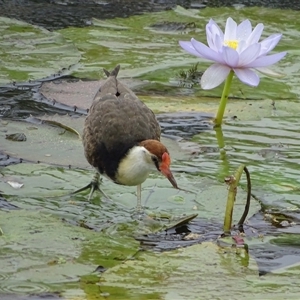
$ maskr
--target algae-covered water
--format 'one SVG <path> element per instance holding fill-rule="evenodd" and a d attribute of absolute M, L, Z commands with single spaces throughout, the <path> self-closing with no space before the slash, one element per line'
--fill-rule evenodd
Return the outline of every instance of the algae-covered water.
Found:
<path fill-rule="evenodd" d="M 300 24 L 297 11 L 236 6 L 235 8 L 211 8 L 187 10 L 180 7 L 172 10 L 109 20 L 94 20 L 89 27 L 68 27 L 54 32 L 13 19 L 0 18 L 0 82 L 0 166 L 0 223 L 3 233 L 0 237 L 0 299 L 241 299 L 298 299 L 299 287 L 299 169 L 300 158 L 299 87 L 299 72 Z M 72 195 L 73 191 L 89 183 L 94 173 L 85 160 L 80 136 L 86 111 L 97 88 L 97 80 L 103 77 L 102 68 L 112 69 L 117 63 L 121 64 L 120 76 L 156 114 L 161 125 L 164 139 L 172 156 L 172 169 L 180 187 L 191 192 L 173 190 L 166 179 L 153 173 L 143 186 L 142 199 L 148 217 L 140 220 L 133 217 L 136 201 L 135 188 L 118 186 L 104 178 L 102 188 L 111 199 L 106 199 L 98 192 L 91 202 L 87 202 L 88 192 Z M 261 21 L 265 26 L 263 38 L 278 32 L 284 34 L 275 51 L 288 51 L 286 58 L 274 66 L 273 70 L 286 74 L 281 78 L 267 78 L 262 75 L 260 85 L 254 89 L 234 80 L 222 132 L 213 130 L 210 121 L 217 109 L 222 86 L 206 92 L 194 81 L 192 87 L 180 84 L 179 72 L 188 70 L 198 61 L 198 72 L 203 72 L 209 64 L 182 51 L 178 45 L 178 40 L 187 40 L 192 37 L 205 42 L 205 25 L 211 17 L 223 27 L 229 15 L 239 22 L 248 17 L 254 26 Z M 251 174 L 253 196 L 244 239 L 250 251 L 223 246 L 216 242 L 222 230 L 227 194 L 224 178 L 233 173 L 241 163 L 247 165 Z M 239 189 L 234 212 L 234 222 L 238 221 L 244 209 L 246 182 L 243 178 Z M 172 233 L 165 231 L 184 216 L 199 214 L 182 232 Z M 28 140 L 21 142 L 6 140 L 6 134 L 24 133 Z M 219 149 L 220 141 L 225 144 L 225 153 Z"/>

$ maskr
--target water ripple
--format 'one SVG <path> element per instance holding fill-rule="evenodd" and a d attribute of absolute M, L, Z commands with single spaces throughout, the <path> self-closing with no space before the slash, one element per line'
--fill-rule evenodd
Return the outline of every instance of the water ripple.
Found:
<path fill-rule="evenodd" d="M 48 287 L 47 286 L 40 283 L 33 282 L 27 281 L 15 281 L 13 280 L 11 281 L 8 280 L 3 282 L 1 280 L 0 291 L 7 293 L 28 294 L 36 294 L 43 293 L 49 291 Z"/>

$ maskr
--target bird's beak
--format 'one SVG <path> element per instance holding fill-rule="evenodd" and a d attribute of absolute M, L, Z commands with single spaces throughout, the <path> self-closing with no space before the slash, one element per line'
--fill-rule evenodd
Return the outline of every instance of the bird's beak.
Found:
<path fill-rule="evenodd" d="M 170 182 L 174 188 L 178 189 L 178 186 L 176 181 L 173 175 L 168 166 L 166 166 L 163 164 L 161 164 L 160 169 L 161 173 L 165 176 L 167 177 L 167 178 Z"/>
<path fill-rule="evenodd" d="M 159 167 L 159 169 L 163 175 L 167 177 L 167 178 L 170 182 L 174 188 L 179 189 L 176 181 L 170 169 L 170 163 L 171 161 L 168 153 L 164 153 L 162 157 L 162 161 Z"/>

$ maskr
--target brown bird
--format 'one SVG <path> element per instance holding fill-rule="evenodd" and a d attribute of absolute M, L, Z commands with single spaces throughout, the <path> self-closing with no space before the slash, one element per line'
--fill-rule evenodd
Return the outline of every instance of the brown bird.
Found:
<path fill-rule="evenodd" d="M 98 172 L 94 179 L 87 187 L 91 187 L 90 199 L 95 189 L 99 190 L 105 195 L 98 186 L 99 177 L 99 173 L 105 175 L 113 181 L 118 184 L 130 186 L 137 186 L 137 209 L 141 210 L 141 184 L 145 181 L 152 170 L 157 170 L 167 177 L 175 189 L 178 188 L 177 184 L 170 169 L 171 162 L 169 153 L 167 149 L 160 141 L 160 136 L 161 132 L 159 124 L 153 112 L 142 102 L 138 98 L 129 88 L 124 85 L 116 78 L 121 67 L 118 65 L 112 72 L 104 71 L 108 78 L 103 84 L 96 95 L 91 106 L 87 117 L 85 123 L 83 134 L 83 142 L 85 155 L 87 160 Z"/>

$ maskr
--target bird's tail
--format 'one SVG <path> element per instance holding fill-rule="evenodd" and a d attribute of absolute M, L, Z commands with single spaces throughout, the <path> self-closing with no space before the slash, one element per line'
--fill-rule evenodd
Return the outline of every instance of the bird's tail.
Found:
<path fill-rule="evenodd" d="M 105 81 L 101 86 L 94 98 L 93 102 L 101 101 L 105 100 L 110 99 L 111 95 L 118 97 L 121 101 L 124 97 L 128 97 L 129 96 L 135 99 L 138 98 L 130 88 L 123 84 L 116 78 L 118 74 L 120 69 L 120 65 L 118 65 L 110 72 L 105 69 L 104 70 L 105 73 L 108 78 Z"/>
<path fill-rule="evenodd" d="M 107 77 L 108 77 L 112 76 L 117 77 L 118 74 L 120 69 L 120 65 L 117 65 L 114 69 L 114 70 L 110 72 L 105 69 L 102 70 L 105 72 L 105 73 Z"/>
<path fill-rule="evenodd" d="M 117 65 L 114 69 L 114 70 L 110 72 L 105 69 L 103 69 L 105 73 L 108 78 L 105 81 L 101 86 L 94 98 L 94 102 L 95 100 L 104 99 L 102 98 L 106 95 L 112 94 L 113 95 L 118 95 L 118 81 L 116 78 L 120 69 L 120 65 Z"/>

